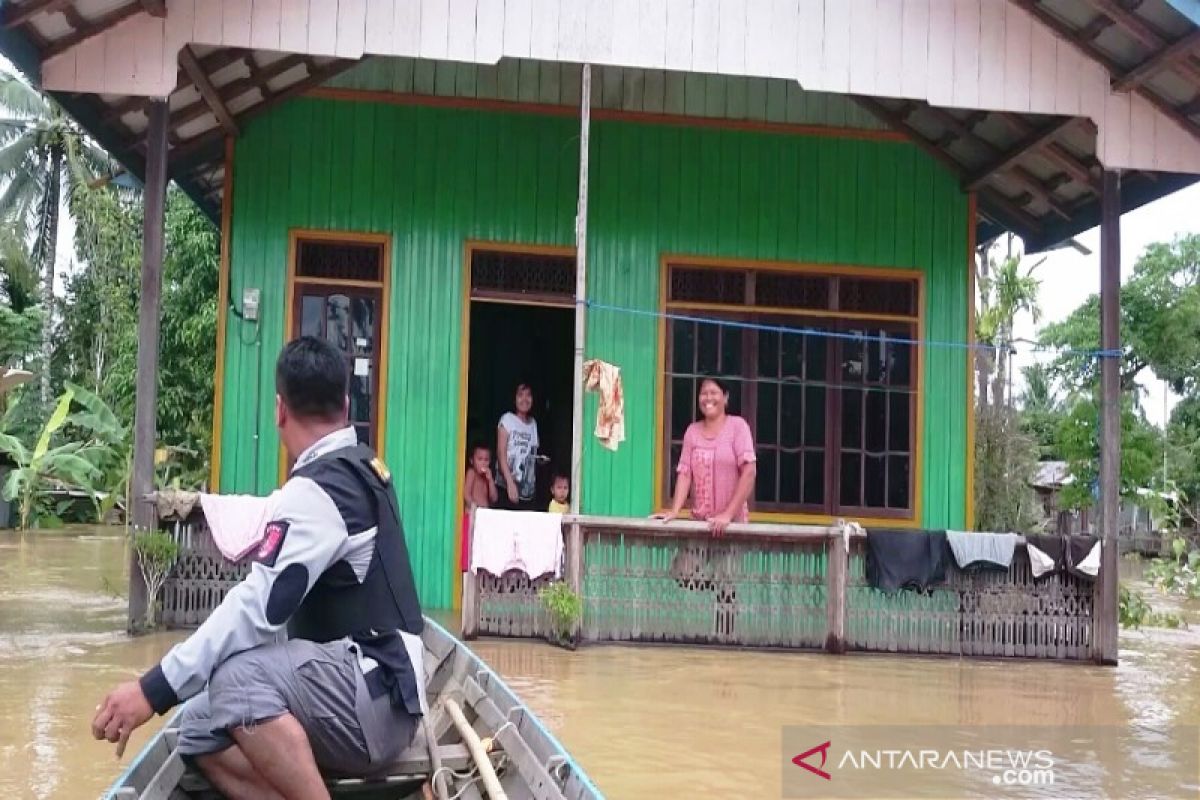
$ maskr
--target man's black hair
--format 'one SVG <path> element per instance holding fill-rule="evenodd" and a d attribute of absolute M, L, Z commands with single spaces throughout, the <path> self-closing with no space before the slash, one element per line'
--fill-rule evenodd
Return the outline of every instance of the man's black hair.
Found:
<path fill-rule="evenodd" d="M 339 419 L 344 415 L 348 386 L 348 363 L 342 352 L 324 339 L 311 336 L 304 336 L 287 343 L 278 357 L 276 368 L 276 390 L 286 406 L 296 417 L 329 421 Z"/>

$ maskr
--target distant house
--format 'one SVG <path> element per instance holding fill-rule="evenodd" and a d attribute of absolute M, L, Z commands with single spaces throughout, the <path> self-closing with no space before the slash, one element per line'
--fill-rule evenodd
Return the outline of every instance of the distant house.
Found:
<path fill-rule="evenodd" d="M 1091 509 L 1086 508 L 1077 510 L 1066 509 L 1061 506 L 1060 494 L 1063 487 L 1075 483 L 1066 461 L 1041 461 L 1030 483 L 1041 502 L 1047 528 L 1062 533 L 1089 532 Z M 1171 492 L 1164 493 L 1148 488 L 1136 489 L 1137 500 L 1123 498 L 1120 507 L 1118 535 L 1136 537 L 1155 532 L 1160 529 L 1160 521 L 1154 518 L 1150 499 L 1156 495 L 1169 502 L 1178 500 L 1178 494 Z"/>

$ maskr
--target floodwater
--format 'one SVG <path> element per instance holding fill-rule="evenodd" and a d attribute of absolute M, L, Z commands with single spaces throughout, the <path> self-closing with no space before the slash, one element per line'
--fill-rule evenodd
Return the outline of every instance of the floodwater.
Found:
<path fill-rule="evenodd" d="M 594 646 L 571 653 L 536 642 L 481 641 L 474 645 L 563 742 L 610 798 L 780 797 L 784 763 L 781 741 L 785 725 L 1107 725 L 1130 730 L 1125 752 L 1115 754 L 1123 766 L 1095 775 L 1095 797 L 1197 797 L 1196 781 L 1155 767 L 1145 753 L 1156 746 L 1149 728 L 1166 723 L 1200 725 L 1200 606 L 1180 608 L 1193 623 L 1191 630 L 1123 633 L 1119 668 L 1040 663 L 730 651 L 691 648 Z M 120 531 L 102 529 L 0 536 L 0 798 L 96 798 L 121 770 L 110 745 L 93 741 L 87 727 L 96 703 L 113 683 L 137 676 L 180 636 L 167 634 L 131 640 L 122 634 L 126 550 Z M 145 743 L 157 721 L 134 735 L 126 760 Z M 1069 796 L 1045 787 L 1033 793 L 1041 797 Z M 962 796 L 987 796 L 964 784 Z"/>

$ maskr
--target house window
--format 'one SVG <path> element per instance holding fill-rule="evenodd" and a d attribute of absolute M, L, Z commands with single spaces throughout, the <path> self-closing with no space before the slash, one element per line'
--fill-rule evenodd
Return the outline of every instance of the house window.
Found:
<path fill-rule="evenodd" d="M 685 264 L 669 264 L 667 308 L 676 317 L 667 321 L 664 443 L 670 455 L 662 476 L 664 496 L 669 496 L 685 430 L 697 417 L 696 396 L 704 375 L 722 375 L 730 390 L 730 412 L 745 417 L 755 437 L 758 461 L 754 508 L 758 511 L 910 518 L 913 511 L 915 434 L 918 383 L 916 339 L 920 288 L 915 274 L 898 271 L 895 277 L 790 270 L 699 267 Z"/>

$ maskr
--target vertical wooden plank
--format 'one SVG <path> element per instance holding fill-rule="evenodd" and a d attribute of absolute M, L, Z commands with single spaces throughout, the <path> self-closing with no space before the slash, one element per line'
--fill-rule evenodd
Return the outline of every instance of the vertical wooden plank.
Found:
<path fill-rule="evenodd" d="M 222 25 L 222 43 L 229 47 L 250 47 L 251 15 L 251 0 L 224 0 L 223 4 Z"/>
<path fill-rule="evenodd" d="M 368 2 L 366 6 L 364 48 L 366 52 L 379 55 L 390 54 L 393 31 L 395 4 L 392 0 L 375 0 L 375 2 Z"/>
<path fill-rule="evenodd" d="M 675 71 L 665 72 L 664 103 L 663 112 L 670 114 L 681 115 L 686 113 L 685 99 L 686 95 L 686 80 L 687 76 L 683 73 Z"/>
<path fill-rule="evenodd" d="M 366 0 L 339 0 L 335 52 L 339 58 L 357 59 L 362 56 L 365 42 L 366 6 Z"/>
<path fill-rule="evenodd" d="M 771 64 L 778 59 L 774 52 L 777 40 L 782 42 L 781 32 L 773 30 L 775 7 L 775 0 L 746 0 L 744 15 L 744 75 L 764 77 L 772 74 Z"/>
<path fill-rule="evenodd" d="M 118 36 L 122 30 L 134 52 L 134 67 L 132 88 L 147 95 L 164 95 L 172 91 L 176 83 L 174 74 L 164 83 L 164 66 L 168 64 L 172 69 L 176 68 L 176 57 L 172 51 L 170 59 L 164 59 L 164 40 L 165 20 L 142 14 L 134 17 L 113 31 L 114 36 Z"/>
<path fill-rule="evenodd" d="M 1130 133 L 1131 151 L 1129 160 L 1115 166 L 1128 166 L 1149 161 L 1142 155 L 1153 147 L 1155 132 L 1154 118 L 1157 112 L 1143 95 L 1131 92 L 1129 96 L 1130 100 Z"/>
<path fill-rule="evenodd" d="M 223 28 L 222 19 L 223 3 L 207 3 L 200 9 L 201 13 L 197 13 L 194 18 L 193 43 L 216 46 L 223 44 Z M 313 0 L 300 0 L 305 3 Z"/>
<path fill-rule="evenodd" d="M 1133 133 L 1132 106 L 1128 92 L 1111 92 L 1106 99 L 1104 111 L 1104 124 L 1100 129 L 1097 144 L 1100 160 L 1107 166 L 1114 167 L 1118 164 L 1129 164 L 1129 155 L 1133 147 Z"/>
<path fill-rule="evenodd" d="M 449 31 L 449 0 L 423 0 L 420 24 L 420 54 L 422 58 L 439 59 L 446 59 Z"/>
<path fill-rule="evenodd" d="M 612 60 L 613 44 L 613 15 L 610 5 L 603 3 L 587 3 L 585 13 L 585 58 L 590 63 L 606 63 Z"/>
<path fill-rule="evenodd" d="M 665 73 L 660 70 L 646 70 L 644 75 L 642 99 L 642 110 L 651 113 L 663 113 L 665 109 Z"/>
<path fill-rule="evenodd" d="M 954 0 L 954 50 L 952 104 L 957 107 L 974 108 L 979 104 L 980 85 L 979 78 L 980 22 L 981 15 L 980 6 L 981 0 Z"/>
<path fill-rule="evenodd" d="M 824 47 L 820 77 L 819 89 L 826 92 L 845 93 L 849 92 L 849 84 L 851 60 L 851 6 L 843 0 L 824 0 Z"/>
<path fill-rule="evenodd" d="M 530 41 L 530 58 L 552 61 L 558 59 L 560 32 L 560 3 L 555 0 L 532 0 L 532 16 L 533 22 Z"/>
<path fill-rule="evenodd" d="M 640 11 L 639 0 L 613 0 L 610 6 L 612 18 L 612 63 L 623 65 L 632 65 L 638 63 L 638 39 L 637 22 Z"/>
<path fill-rule="evenodd" d="M 900 40 L 902 51 L 900 77 L 900 96 L 911 98 L 924 98 L 928 80 L 928 70 L 930 22 L 930 0 L 907 0 L 903 4 L 903 15 Z"/>
<path fill-rule="evenodd" d="M 194 0 L 176 0 L 171 4 L 168 16 L 164 21 L 164 50 L 162 62 L 162 84 L 171 87 L 175 86 L 178 70 L 178 60 L 177 55 L 184 43 L 192 40 L 194 32 L 194 22 L 195 5 Z"/>
<path fill-rule="evenodd" d="M 746 20 L 747 8 L 746 3 L 739 0 L 718 0 L 718 34 L 717 71 L 729 75 L 743 75 L 746 63 Z"/>
<path fill-rule="evenodd" d="M 251 19 L 251 32 L 250 39 L 252 48 L 276 51 L 280 49 L 281 0 L 253 0 Z M 171 11 L 172 15 L 176 11 L 172 7 Z"/>
<path fill-rule="evenodd" d="M 873 95 L 878 94 L 876 83 L 877 75 L 877 54 L 874 33 L 878 19 L 877 0 L 848 0 L 850 19 L 850 42 L 857 43 L 850 46 L 854 53 L 849 59 L 849 91 L 854 94 Z"/>
<path fill-rule="evenodd" d="M 1005 75 L 1005 62 L 1006 10 L 1011 4 L 1003 3 L 983 2 L 981 6 L 979 60 L 979 82 L 980 96 L 990 103 L 997 88 L 1004 85 Z"/>
<path fill-rule="evenodd" d="M 422 9 L 423 3 L 410 0 L 393 0 L 394 4 L 392 46 L 390 52 L 395 55 L 408 56 L 417 56 L 420 52 L 420 40 Z M 517 0 L 509 0 L 511 4 Z"/>
<path fill-rule="evenodd" d="M 823 73 L 825 36 L 824 20 L 825 8 L 824 0 L 800 0 L 799 11 L 797 61 L 797 77 L 801 85 L 809 89 L 824 89 Z"/>
<path fill-rule="evenodd" d="M 905 3 L 887 2 L 883 0 L 877 4 L 875 28 L 876 74 L 874 80 L 875 94 L 880 96 L 895 97 L 901 96 L 903 72 L 903 55 L 904 49 L 903 34 Z"/>
<path fill-rule="evenodd" d="M 518 88 L 517 99 L 524 103 L 533 103 L 538 101 L 539 81 L 539 63 L 529 60 L 522 60 L 518 66 Z"/>
<path fill-rule="evenodd" d="M 308 33 L 309 0 L 280 0 L 280 51 L 295 53 L 302 53 L 307 52 Z M 209 8 L 210 4 L 205 4 L 205 14 L 210 13 Z"/>
<path fill-rule="evenodd" d="M 667 15 L 667 7 L 663 0 L 641 0 L 638 18 L 638 59 L 635 63 L 646 68 L 656 68 L 661 66 L 666 59 Z"/>
<path fill-rule="evenodd" d="M 1080 109 L 1081 81 L 1084 56 L 1076 47 L 1059 39 L 1056 50 L 1055 104 L 1058 114 L 1077 115 Z"/>
<path fill-rule="evenodd" d="M 1031 41 L 1031 74 L 1030 111 L 1037 113 L 1054 113 L 1054 97 L 1056 78 L 1057 41 L 1053 33 L 1044 24 L 1036 23 L 1032 26 Z"/>
<path fill-rule="evenodd" d="M 337 4 L 327 2 L 327 0 L 310 0 L 309 4 L 308 25 L 307 31 L 308 37 L 308 44 L 305 52 L 315 55 L 333 56 L 336 52 L 337 36 Z"/>
<path fill-rule="evenodd" d="M 768 53 L 764 66 L 765 74 L 776 78 L 795 79 L 797 75 L 799 28 L 800 22 L 798 6 L 796 0 L 772 0 L 769 21 L 763 27 L 756 26 L 754 40 L 762 44 L 753 47 L 762 46 Z M 760 16 L 756 14 L 753 19 L 758 20 Z"/>
<path fill-rule="evenodd" d="M 691 0 L 666 0 L 666 31 L 664 65 L 671 70 L 687 70 L 692 67 L 693 12 Z"/>
<path fill-rule="evenodd" d="M 478 0 L 476 14 L 475 60 L 483 64 L 493 64 L 502 56 L 503 47 L 504 0 Z"/>
<path fill-rule="evenodd" d="M 113 92 L 120 85 L 129 83 L 129 76 L 133 74 L 135 69 L 135 42 L 126 35 L 127 26 L 119 26 L 108 35 L 100 37 L 104 43 L 105 49 L 105 88 Z"/>
<path fill-rule="evenodd" d="M 1005 8 L 1005 46 L 1004 77 L 1002 93 L 1004 109 L 1016 112 L 1024 112 L 1030 110 L 1032 78 L 1032 34 L 1034 22 L 1028 13 L 1012 4 L 1007 4 Z"/>
<path fill-rule="evenodd" d="M 532 31 L 532 0 L 505 0 L 504 35 L 504 55 L 523 58 L 529 56 Z"/>
<path fill-rule="evenodd" d="M 719 0 L 694 0 L 693 11 L 692 71 L 700 73 L 714 73 L 718 71 L 719 34 Z"/>
<path fill-rule="evenodd" d="M 586 19 L 583 4 L 565 3 L 561 5 L 558 22 L 558 35 L 557 58 L 564 61 L 573 62 L 582 62 L 584 58 L 586 31 Z"/>
<path fill-rule="evenodd" d="M 1087 117 L 1095 123 L 1098 129 L 1105 125 L 1105 105 L 1110 85 L 1107 72 L 1104 68 L 1089 59 L 1084 59 L 1081 64 L 1080 115 Z"/>
<path fill-rule="evenodd" d="M 46 86 L 80 87 L 88 85 L 88 81 L 100 76 L 107 78 L 105 37 L 92 37 L 71 50 L 54 59 L 47 61 L 43 66 L 43 80 Z M 172 65 L 163 71 L 171 73 L 164 76 L 164 80 L 173 80 L 178 67 Z"/>
<path fill-rule="evenodd" d="M 456 61 L 474 61 L 476 48 L 477 0 L 449 0 L 447 58 Z"/>
<path fill-rule="evenodd" d="M 846 623 L 848 554 L 840 529 L 826 543 L 826 625 L 824 649 L 827 653 L 841 654 L 846 652 Z"/>
<path fill-rule="evenodd" d="M 953 101 L 954 13 L 953 0 L 930 0 L 929 18 L 927 99 L 932 105 L 950 106 Z"/>

